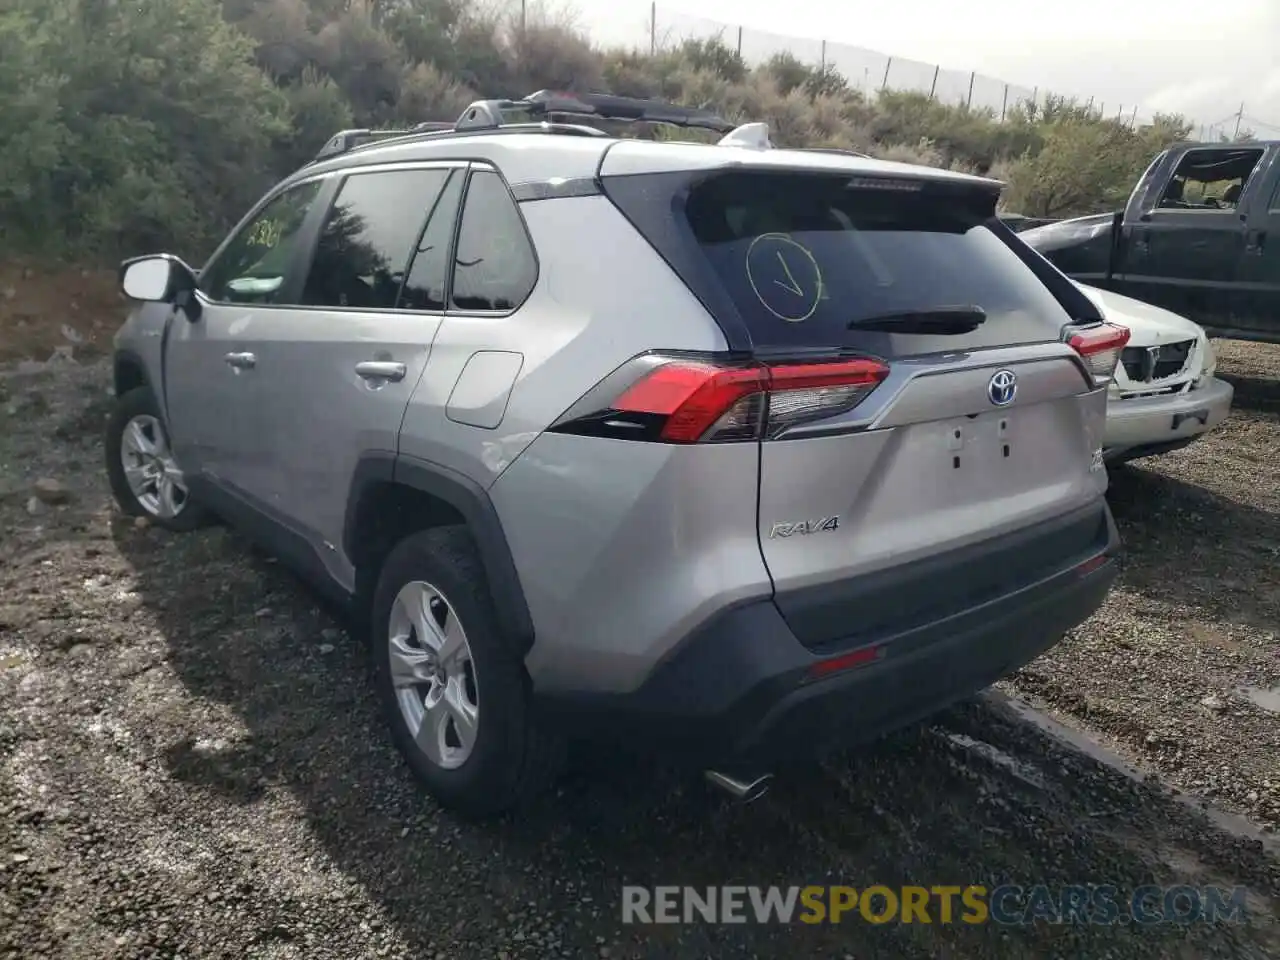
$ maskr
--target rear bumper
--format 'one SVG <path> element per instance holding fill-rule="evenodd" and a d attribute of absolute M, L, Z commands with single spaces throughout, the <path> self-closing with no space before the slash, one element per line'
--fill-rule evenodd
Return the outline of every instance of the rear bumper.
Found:
<path fill-rule="evenodd" d="M 1199 389 L 1183 394 L 1121 400 L 1109 399 L 1103 453 L 1109 460 L 1121 457 L 1136 448 L 1150 448 L 1150 453 L 1179 446 L 1217 427 L 1229 415 L 1234 393 L 1232 385 L 1215 377 Z"/>
<path fill-rule="evenodd" d="M 881 630 L 872 640 L 861 634 L 851 646 L 827 645 L 820 656 L 801 644 L 772 600 L 760 600 L 725 611 L 692 636 L 636 690 L 625 694 L 561 694 L 538 701 L 546 717 L 574 735 L 611 738 L 707 766 L 774 766 L 794 758 L 869 740 L 922 718 L 975 693 L 1031 661 L 1099 608 L 1115 579 L 1119 539 L 1106 506 L 1104 543 L 1048 577 L 940 620 L 898 631 Z M 814 665 L 861 653 L 869 657 L 863 664 L 815 678 Z"/>

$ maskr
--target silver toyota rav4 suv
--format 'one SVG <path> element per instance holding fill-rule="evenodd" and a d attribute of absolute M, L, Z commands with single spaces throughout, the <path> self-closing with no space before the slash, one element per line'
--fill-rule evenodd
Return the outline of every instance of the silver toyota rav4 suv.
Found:
<path fill-rule="evenodd" d="M 1099 607 L 1113 580 L 1118 539 L 1106 502 L 1102 454 L 1107 387 L 1127 334 L 994 217 L 1000 184 L 983 178 L 829 152 L 773 148 L 759 129 L 657 102 L 543 92 L 518 101 L 477 101 L 448 130 L 343 131 L 315 159 L 269 192 L 197 272 L 169 254 L 123 263 L 122 289 L 139 304 L 115 339 L 115 402 L 105 463 L 121 509 L 177 531 L 216 517 L 239 529 L 348 606 L 369 637 L 377 691 L 406 762 L 442 804 L 476 817 L 509 809 L 548 781 L 568 738 L 602 734 L 691 762 L 732 793 L 754 796 L 783 760 L 873 737 L 972 694 L 1034 658 Z M 605 133 L 601 121 L 700 127 L 726 135 L 717 145 L 632 139 Z"/>

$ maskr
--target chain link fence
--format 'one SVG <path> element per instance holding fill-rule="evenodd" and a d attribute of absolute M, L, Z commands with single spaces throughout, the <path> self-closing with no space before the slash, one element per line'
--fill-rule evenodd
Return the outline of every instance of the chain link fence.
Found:
<path fill-rule="evenodd" d="M 608 28 L 602 24 L 583 24 L 602 42 L 656 52 L 690 40 L 716 39 L 739 52 L 749 64 L 759 64 L 779 53 L 788 53 L 807 64 L 829 67 L 839 72 L 851 86 L 870 96 L 882 90 L 911 91 L 926 94 L 943 103 L 967 105 L 974 110 L 988 110 L 999 120 L 1020 102 L 1031 101 L 1043 104 L 1048 97 L 1060 92 L 1018 85 L 971 71 L 958 70 L 843 43 L 817 38 L 792 37 L 688 14 L 656 3 L 623 3 L 611 7 Z M 1111 103 L 1064 93 L 1098 113 L 1132 125 L 1150 122 L 1152 115 L 1133 104 Z"/>

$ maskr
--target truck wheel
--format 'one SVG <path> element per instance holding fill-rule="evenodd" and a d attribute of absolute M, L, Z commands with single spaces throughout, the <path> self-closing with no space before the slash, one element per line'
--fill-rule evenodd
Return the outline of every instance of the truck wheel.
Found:
<path fill-rule="evenodd" d="M 536 727 L 531 716 L 529 689 L 521 658 L 505 643 L 496 624 L 482 569 L 466 529 L 455 526 L 428 530 L 408 536 L 393 549 L 383 565 L 372 600 L 370 642 L 376 688 L 390 724 L 394 742 L 420 783 L 445 807 L 470 819 L 494 816 L 530 801 L 554 780 L 564 759 L 563 742 Z"/>
<path fill-rule="evenodd" d="M 184 475 L 174 459 L 158 407 L 148 387 L 136 387 L 117 398 L 107 424 L 105 440 L 106 468 L 112 493 L 121 510 L 128 516 L 143 516 L 157 525 L 173 531 L 188 531 L 204 525 L 211 519 L 208 512 L 191 498 Z"/>

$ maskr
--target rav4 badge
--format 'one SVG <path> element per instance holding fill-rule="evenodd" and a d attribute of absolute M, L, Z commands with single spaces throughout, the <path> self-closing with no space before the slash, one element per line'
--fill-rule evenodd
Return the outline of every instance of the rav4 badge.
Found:
<path fill-rule="evenodd" d="M 774 522 L 768 538 L 785 538 L 797 534 L 806 535 L 818 532 L 826 532 L 838 530 L 839 525 L 839 515 L 821 519 L 793 522 Z"/>

